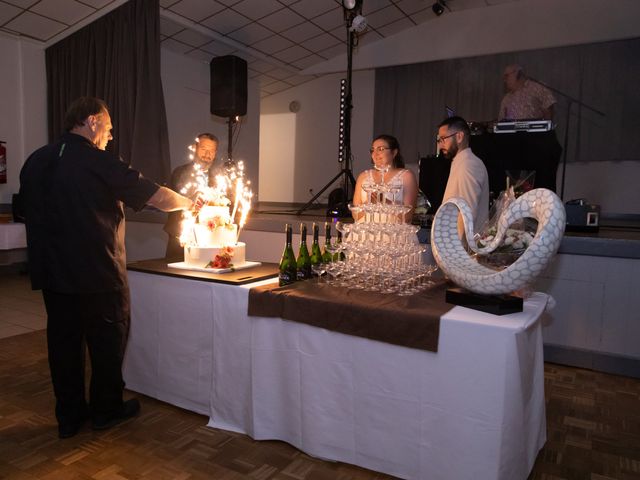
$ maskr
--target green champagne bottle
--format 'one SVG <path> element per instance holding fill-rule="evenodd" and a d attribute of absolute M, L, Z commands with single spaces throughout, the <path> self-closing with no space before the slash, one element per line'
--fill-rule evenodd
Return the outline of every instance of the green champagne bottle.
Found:
<path fill-rule="evenodd" d="M 311 252 L 311 260 L 312 270 L 314 265 L 319 265 L 322 261 L 322 253 L 319 244 L 319 229 L 318 225 L 314 222 L 312 227 L 313 237 L 313 242 Z"/>
<path fill-rule="evenodd" d="M 342 251 L 340 251 L 333 254 L 333 261 L 344 261 L 346 257 L 345 253 Z M 339 230 L 337 233 L 337 243 L 340 244 L 342 243 L 342 234 Z"/>
<path fill-rule="evenodd" d="M 331 222 L 325 222 L 325 247 L 324 251 L 322 255 L 322 261 L 325 263 L 329 263 L 333 261 L 333 254 L 327 249 L 327 245 L 331 245 Z"/>
<path fill-rule="evenodd" d="M 297 268 L 296 261 L 292 245 L 292 228 L 291 224 L 285 224 L 286 244 L 279 267 L 279 285 L 283 286 L 291 284 L 295 282 L 297 278 Z"/>
<path fill-rule="evenodd" d="M 297 262 L 297 280 L 306 280 L 310 278 L 312 274 L 311 265 L 311 260 L 307 246 L 306 240 L 307 232 L 307 228 L 305 223 L 301 223 L 300 228 L 301 240 Z"/>

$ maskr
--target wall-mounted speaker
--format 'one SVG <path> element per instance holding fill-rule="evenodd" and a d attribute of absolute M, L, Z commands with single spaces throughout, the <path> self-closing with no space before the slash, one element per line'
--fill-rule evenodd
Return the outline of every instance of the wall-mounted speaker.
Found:
<path fill-rule="evenodd" d="M 232 55 L 228 55 L 213 58 L 210 63 L 210 110 L 213 115 L 227 118 L 246 115 L 247 109 L 247 62 L 242 58 Z"/>

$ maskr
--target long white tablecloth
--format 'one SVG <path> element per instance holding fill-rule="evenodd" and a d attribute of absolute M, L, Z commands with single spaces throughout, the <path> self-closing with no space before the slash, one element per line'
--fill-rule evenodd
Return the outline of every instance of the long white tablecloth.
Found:
<path fill-rule="evenodd" d="M 542 342 L 540 318 L 549 297 L 536 293 L 525 302 L 525 312 L 498 317 L 456 306 L 441 319 L 438 353 L 396 346 L 274 318 L 247 317 L 248 285 L 239 287 L 129 271 L 132 300 L 132 324 L 124 372 L 128 388 L 210 417 L 209 426 L 245 433 L 256 439 L 281 439 L 314 456 L 347 462 L 408 479 L 525 479 L 546 439 Z"/>
<path fill-rule="evenodd" d="M 23 248 L 27 248 L 26 237 L 26 231 L 24 223 L 0 223 L 0 250 L 6 250 Z"/>

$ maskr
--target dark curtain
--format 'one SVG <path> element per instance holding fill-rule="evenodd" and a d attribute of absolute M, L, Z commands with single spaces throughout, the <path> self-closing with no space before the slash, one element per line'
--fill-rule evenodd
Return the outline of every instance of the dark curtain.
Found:
<path fill-rule="evenodd" d="M 374 124 L 374 135 L 387 132 L 399 138 L 406 161 L 413 162 L 435 152 L 435 138 L 438 123 L 445 117 L 445 104 L 468 121 L 487 121 L 496 119 L 502 95 L 502 71 L 506 65 L 514 63 L 522 65 L 530 76 L 604 113 L 604 118 L 574 102 L 567 122 L 568 99 L 556 92 L 555 118 L 557 138 L 567 150 L 567 162 L 582 161 L 640 160 L 640 137 L 634 133 L 640 129 L 640 38 L 594 44 L 501 54 L 376 69 Z M 566 147 L 563 140 L 568 125 L 569 136 Z"/>
<path fill-rule="evenodd" d="M 114 140 L 109 143 L 108 150 L 120 156 L 147 177 L 160 183 L 167 181 L 170 176 L 170 163 L 167 125 L 160 70 L 159 0 L 132 0 L 110 13 L 48 48 L 46 52 L 49 140 L 53 141 L 62 133 L 64 114 L 71 102 L 79 96 L 93 96 L 104 99 L 108 105 L 112 119 Z"/>

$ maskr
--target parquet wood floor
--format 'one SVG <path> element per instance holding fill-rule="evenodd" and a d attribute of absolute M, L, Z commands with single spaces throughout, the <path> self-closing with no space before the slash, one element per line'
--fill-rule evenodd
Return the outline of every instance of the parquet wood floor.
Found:
<path fill-rule="evenodd" d="M 325 462 L 308 456 L 287 444 L 275 441 L 255 441 L 244 435 L 208 428 L 205 417 L 141 396 L 142 412 L 139 417 L 105 432 L 93 432 L 86 426 L 75 438 L 58 440 L 53 410 L 53 398 L 47 366 L 45 331 L 41 331 L 0 339 L 0 479 L 25 480 L 39 479 L 54 480 L 130 480 L 209 479 L 232 480 L 368 480 L 393 478 L 388 476 L 341 463 Z M 548 441 L 539 455 L 529 480 L 623 480 L 640 479 L 640 380 L 604 374 L 586 370 L 547 364 L 545 370 Z"/>

